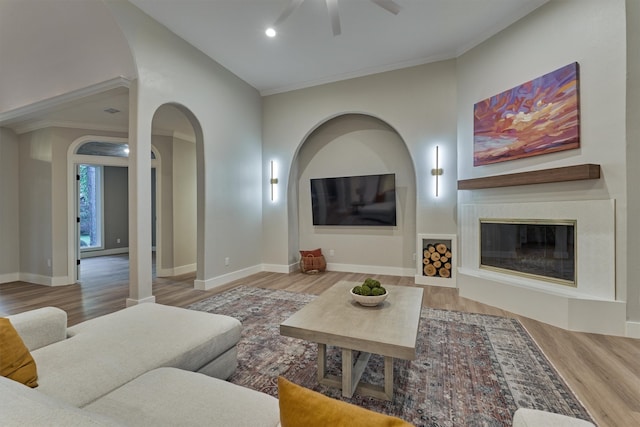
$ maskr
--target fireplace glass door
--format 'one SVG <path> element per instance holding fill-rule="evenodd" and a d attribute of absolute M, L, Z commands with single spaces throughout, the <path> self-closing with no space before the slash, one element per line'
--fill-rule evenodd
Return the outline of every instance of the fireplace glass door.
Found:
<path fill-rule="evenodd" d="M 575 250 L 575 231 L 576 221 L 568 220 L 552 221 L 522 220 L 480 219 L 480 267 L 488 269 L 540 279 L 571 286 L 576 286 Z"/>

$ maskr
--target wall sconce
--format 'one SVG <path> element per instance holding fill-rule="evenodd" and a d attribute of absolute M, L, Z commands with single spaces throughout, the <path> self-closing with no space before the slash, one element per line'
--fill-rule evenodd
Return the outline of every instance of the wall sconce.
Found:
<path fill-rule="evenodd" d="M 439 176 L 443 175 L 443 169 L 439 167 L 439 148 L 437 145 L 435 154 L 436 162 L 435 168 L 431 170 L 431 175 L 436 177 L 435 178 L 435 196 L 438 197 L 439 193 Z"/>
<path fill-rule="evenodd" d="M 278 184 L 278 180 L 279 179 L 274 176 L 274 161 L 270 161 L 270 183 L 271 197 L 271 201 L 274 201 L 274 197 L 275 185 Z"/>

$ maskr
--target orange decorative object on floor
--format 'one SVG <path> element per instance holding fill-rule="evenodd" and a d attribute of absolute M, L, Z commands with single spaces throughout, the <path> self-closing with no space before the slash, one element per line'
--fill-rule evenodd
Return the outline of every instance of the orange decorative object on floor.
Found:
<path fill-rule="evenodd" d="M 326 271 L 326 261 L 324 257 L 320 248 L 308 251 L 301 250 L 300 253 L 301 257 L 300 262 L 300 270 L 304 273 L 313 274 Z"/>

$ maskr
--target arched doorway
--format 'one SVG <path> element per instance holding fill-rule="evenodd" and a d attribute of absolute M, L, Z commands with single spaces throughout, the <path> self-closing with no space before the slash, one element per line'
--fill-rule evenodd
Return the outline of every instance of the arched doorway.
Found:
<path fill-rule="evenodd" d="M 201 239 L 203 208 L 200 195 L 203 187 L 202 133 L 199 122 L 190 110 L 180 104 L 168 103 L 162 105 L 155 111 L 152 122 L 152 143 L 163 158 L 162 171 L 157 180 L 158 207 L 156 264 L 158 277 L 174 276 L 196 272 L 201 264 L 199 260 L 204 249 L 204 243 Z"/>

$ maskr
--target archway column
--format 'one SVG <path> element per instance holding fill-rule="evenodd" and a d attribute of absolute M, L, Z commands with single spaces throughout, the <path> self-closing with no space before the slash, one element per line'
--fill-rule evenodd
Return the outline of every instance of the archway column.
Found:
<path fill-rule="evenodd" d="M 152 293 L 152 244 L 151 223 L 149 219 L 151 215 L 151 159 L 149 155 L 151 151 L 151 118 L 143 119 L 140 115 L 141 107 L 139 81 L 135 79 L 130 87 L 129 96 L 129 190 L 129 260 L 130 270 L 129 297 L 126 302 L 127 306 L 148 302 L 155 302 L 155 298 Z"/>

